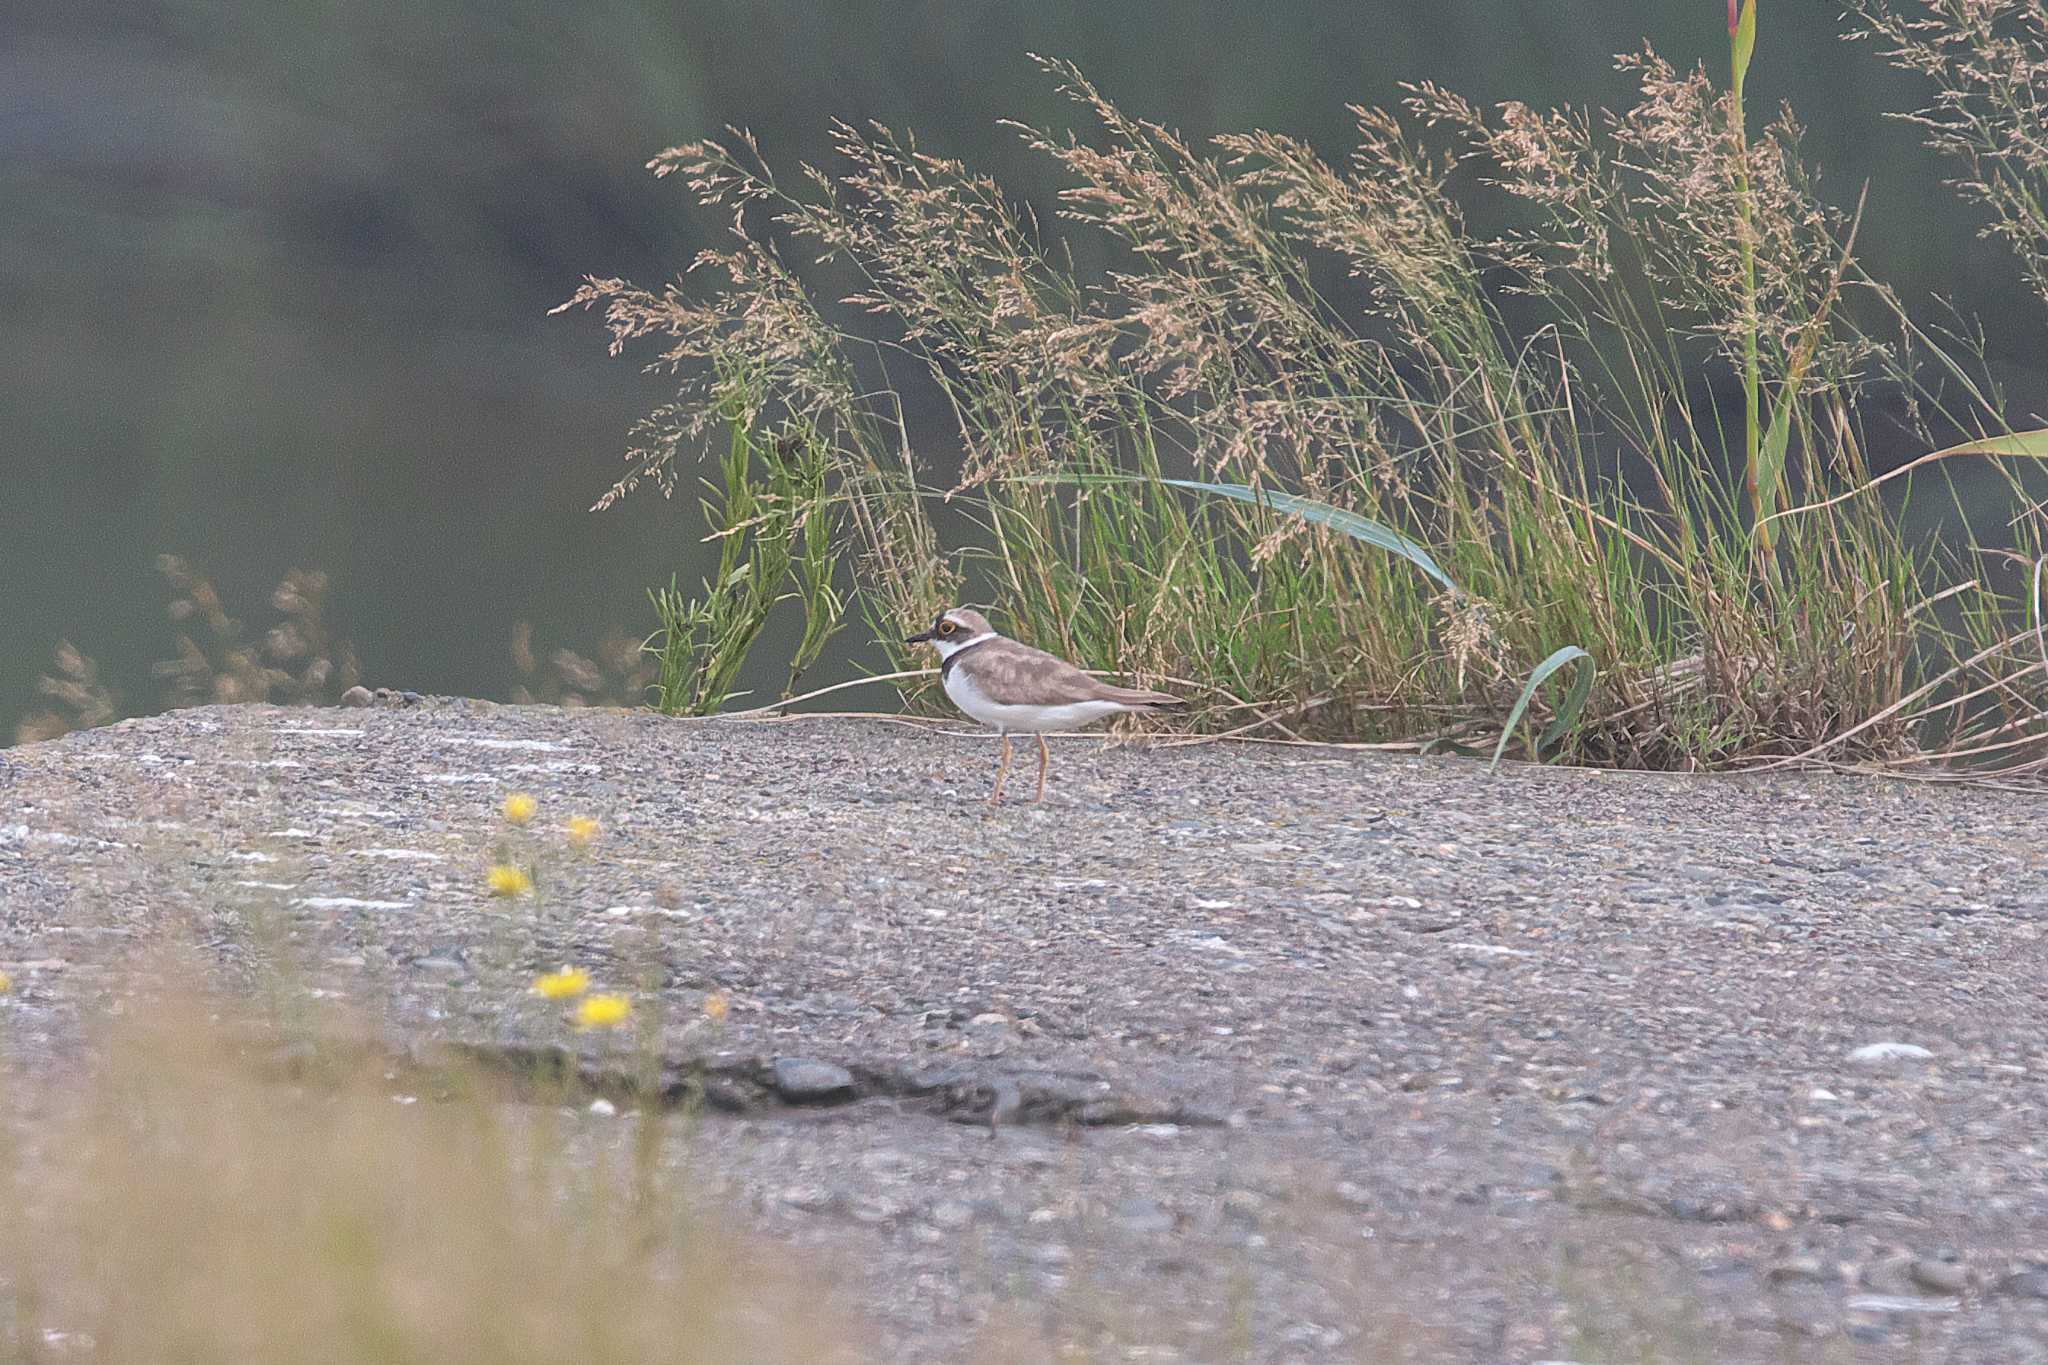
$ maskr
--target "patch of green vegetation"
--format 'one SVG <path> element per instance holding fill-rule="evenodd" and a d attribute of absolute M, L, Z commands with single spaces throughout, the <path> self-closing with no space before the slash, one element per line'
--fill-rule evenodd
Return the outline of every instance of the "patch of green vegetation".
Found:
<path fill-rule="evenodd" d="M 737 243 L 699 257 L 691 289 L 592 279 L 564 306 L 601 306 L 617 348 L 654 339 L 679 391 L 637 430 L 633 470 L 606 502 L 647 481 L 672 492 L 679 460 L 722 434 L 730 451 L 711 521 L 731 560 L 698 599 L 662 594 L 665 707 L 715 709 L 779 597 L 803 596 L 808 622 L 837 621 L 831 550 L 846 545 L 851 592 L 886 647 L 959 595 L 990 601 L 1011 632 L 1090 666 L 1176 684 L 1195 695 L 1200 729 L 1502 749 L 1594 762 L 1670 769 L 1832 761 L 1908 767 L 1950 758 L 2041 768 L 2047 694 L 2028 570 L 2042 555 L 2044 515 L 2025 490 L 2039 442 L 2014 430 L 1965 337 L 1924 325 L 1856 259 L 1857 210 L 1829 203 L 1803 160 L 1791 114 L 1751 129 L 1739 94 L 1646 50 L 1622 59 L 1638 95 L 1619 111 L 1483 109 L 1431 83 L 1413 87 L 1401 110 L 1361 109 L 1348 163 L 1269 131 L 1223 136 L 1206 149 L 1124 111 L 1068 63 L 1042 63 L 1089 123 L 1085 135 L 1020 125 L 1019 135 L 1068 177 L 1060 214 L 1079 241 L 1056 242 L 991 179 L 885 128 L 837 128 L 838 163 L 782 180 L 749 138 L 672 148 L 651 164 L 736 223 Z M 1902 417 L 1922 449 L 1967 447 L 2023 508 L 2001 545 L 1916 543 L 1871 461 L 1872 426 Z M 906 426 L 887 375 L 905 362 L 948 400 L 966 462 L 955 477 Z M 1994 190 L 2041 177 L 1986 152 L 2029 106 L 2014 97 L 1946 136 Z M 2048 36 L 2016 11 L 1980 35 L 1981 6 L 1934 8 L 1955 39 L 2045 59 Z M 785 259 L 785 246 L 851 275 L 870 326 L 848 331 Z M 1467 229 L 1467 204 L 1502 197 L 1521 227 L 1494 237 Z M 2035 243 L 2024 193 L 1991 196 L 2009 239 Z M 1753 4 L 1730 25 L 1737 86 L 1758 48 Z M 1929 69 L 1914 29 L 1886 30 L 1899 62 Z M 1568 688 L 1531 689 L 1560 656 L 1579 662 Z M 1740 421 L 1723 420 L 1715 385 L 1741 390 Z"/>

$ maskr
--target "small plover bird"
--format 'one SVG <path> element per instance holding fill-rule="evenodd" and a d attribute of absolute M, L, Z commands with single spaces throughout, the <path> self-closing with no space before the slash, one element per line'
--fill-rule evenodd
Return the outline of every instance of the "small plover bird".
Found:
<path fill-rule="evenodd" d="M 1043 801 L 1049 758 L 1045 733 L 1075 730 L 1114 715 L 1180 707 L 1186 702 L 1167 693 L 1118 687 L 1101 682 L 1064 660 L 996 633 L 984 616 L 966 608 L 941 612 L 929 630 L 907 637 L 906 644 L 931 643 L 940 654 L 942 684 L 949 698 L 968 716 L 996 730 L 1001 738 L 1001 759 L 988 805 L 999 803 L 1013 753 L 1010 736 L 1013 732 L 1036 734 L 1041 752 L 1036 800 Z"/>

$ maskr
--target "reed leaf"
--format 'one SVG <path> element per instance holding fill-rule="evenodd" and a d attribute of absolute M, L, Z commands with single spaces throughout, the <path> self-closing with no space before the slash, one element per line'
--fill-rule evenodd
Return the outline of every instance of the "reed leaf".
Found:
<path fill-rule="evenodd" d="M 1580 665 L 1556 716 L 1533 746 L 1532 758 L 1540 758 L 1541 753 L 1566 735 L 1576 724 L 1588 698 L 1598 667 L 1585 649 L 1568 644 L 1554 652 L 1532 671 L 1506 721 L 1494 749 L 1489 771 L 1497 770 L 1508 742 L 1542 684 L 1562 668 L 1575 662 Z"/>

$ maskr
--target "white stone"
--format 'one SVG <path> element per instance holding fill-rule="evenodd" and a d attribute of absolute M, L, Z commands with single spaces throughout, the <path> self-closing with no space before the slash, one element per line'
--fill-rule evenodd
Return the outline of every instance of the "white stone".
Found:
<path fill-rule="evenodd" d="M 566 751 L 570 746 L 557 742 L 547 741 L 459 735 L 441 735 L 433 737 L 440 743 L 493 749 L 550 752 Z"/>
<path fill-rule="evenodd" d="M 300 907 L 319 910 L 338 909 L 399 910 L 411 908 L 411 902 L 365 900 L 345 897 L 310 897 L 293 900 L 292 904 Z"/>

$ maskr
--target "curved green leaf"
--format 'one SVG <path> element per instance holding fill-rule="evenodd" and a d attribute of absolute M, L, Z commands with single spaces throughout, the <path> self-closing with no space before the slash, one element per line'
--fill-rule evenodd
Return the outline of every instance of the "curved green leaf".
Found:
<path fill-rule="evenodd" d="M 1503 727 L 1488 770 L 1497 770 L 1507 743 L 1540 687 L 1549 677 L 1568 664 L 1581 663 L 1574 680 L 1553 721 L 1536 743 L 1534 758 L 1560 739 L 1576 725 L 1597 674 L 1597 667 L 1589 654 L 1579 646 L 1568 645 L 1557 650 L 1533 669 Z"/>
<path fill-rule="evenodd" d="M 1320 524 L 1408 560 L 1448 591 L 1460 590 L 1422 546 L 1398 532 L 1357 513 L 1291 494 L 1241 485 L 1165 478 L 1159 482 L 1178 488 L 1205 492 L 1283 512 L 1315 524 Z"/>
<path fill-rule="evenodd" d="M 2048 429 L 1993 436 L 1949 447 L 1922 458 L 1930 459 L 1965 454 L 1986 454 L 2048 459 Z"/>

